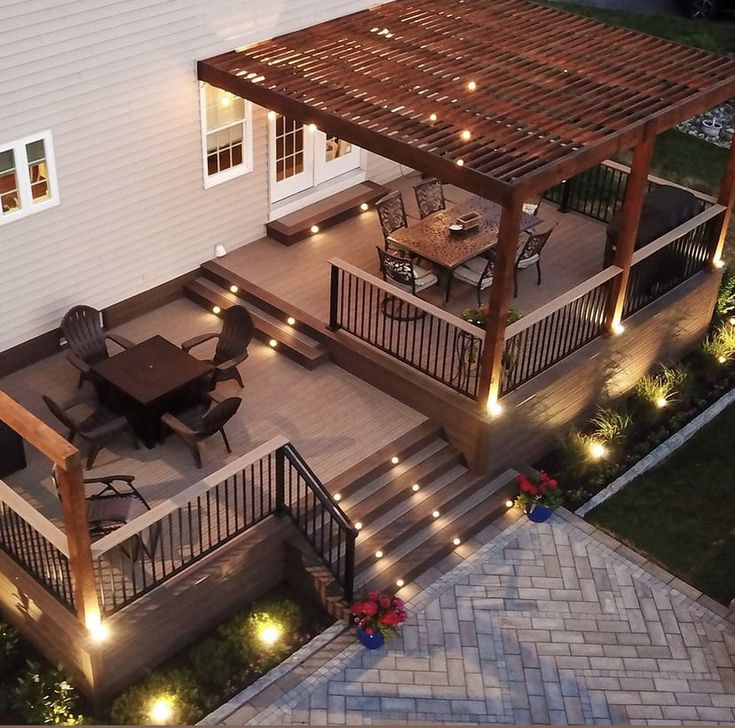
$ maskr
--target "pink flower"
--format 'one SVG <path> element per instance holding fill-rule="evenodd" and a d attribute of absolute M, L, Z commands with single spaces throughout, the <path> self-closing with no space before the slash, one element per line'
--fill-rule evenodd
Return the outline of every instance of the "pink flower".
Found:
<path fill-rule="evenodd" d="M 399 608 L 404 606 L 404 602 L 401 598 L 395 597 L 394 596 L 393 603 L 394 606 Z"/>

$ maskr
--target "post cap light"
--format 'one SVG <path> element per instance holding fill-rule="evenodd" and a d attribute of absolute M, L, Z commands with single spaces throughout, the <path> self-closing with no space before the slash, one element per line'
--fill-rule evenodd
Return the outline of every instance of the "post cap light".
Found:
<path fill-rule="evenodd" d="M 725 261 L 721 258 L 717 258 L 713 260 L 713 266 L 717 269 L 722 269 L 725 265 Z"/>
<path fill-rule="evenodd" d="M 488 402 L 487 407 L 488 414 L 492 417 L 497 417 L 501 415 L 503 411 L 503 406 L 496 400 L 492 400 Z"/>
<path fill-rule="evenodd" d="M 612 324 L 611 330 L 613 334 L 613 335 L 618 336 L 623 334 L 625 330 L 625 327 L 619 322 L 615 322 L 617 323 Z"/>

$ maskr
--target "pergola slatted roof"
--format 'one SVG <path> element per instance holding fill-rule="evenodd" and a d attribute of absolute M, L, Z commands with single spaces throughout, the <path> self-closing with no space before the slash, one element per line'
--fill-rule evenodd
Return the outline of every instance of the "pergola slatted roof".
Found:
<path fill-rule="evenodd" d="M 523 0 L 398 0 L 199 62 L 200 79 L 306 123 L 313 122 L 324 131 L 498 201 L 507 202 L 513 187 L 539 191 L 695 114 L 735 96 L 735 61 L 730 59 Z"/>

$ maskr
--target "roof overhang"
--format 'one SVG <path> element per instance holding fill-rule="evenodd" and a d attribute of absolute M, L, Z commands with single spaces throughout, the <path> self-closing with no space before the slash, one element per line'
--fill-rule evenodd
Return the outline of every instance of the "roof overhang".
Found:
<path fill-rule="evenodd" d="M 388 3 L 198 62 L 199 79 L 362 147 L 502 204 L 543 190 L 693 116 L 735 96 L 735 60 L 523 0 L 396 0 Z"/>

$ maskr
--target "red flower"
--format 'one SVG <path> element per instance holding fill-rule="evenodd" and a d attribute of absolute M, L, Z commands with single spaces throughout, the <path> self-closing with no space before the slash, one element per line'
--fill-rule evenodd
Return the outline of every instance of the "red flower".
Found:
<path fill-rule="evenodd" d="M 535 496 L 539 495 L 539 489 L 537 486 L 529 484 L 527 491 L 530 495 Z"/>
<path fill-rule="evenodd" d="M 558 487 L 558 483 L 555 479 L 552 479 L 548 480 L 547 484 L 550 488 L 554 488 Z"/>
<path fill-rule="evenodd" d="M 396 626 L 399 622 L 399 615 L 394 612 L 390 611 L 379 618 L 379 623 L 388 626 Z"/>
<path fill-rule="evenodd" d="M 364 603 L 357 602 L 352 605 L 352 614 L 358 616 L 356 615 L 361 615 L 365 613 L 364 607 Z"/>
<path fill-rule="evenodd" d="M 376 603 L 371 601 L 372 602 L 366 602 L 363 606 L 363 613 L 371 617 L 376 615 L 378 610 Z"/>
<path fill-rule="evenodd" d="M 377 602 L 377 601 L 379 597 L 379 592 L 375 591 L 372 591 L 368 593 L 367 599 L 372 602 Z"/>
<path fill-rule="evenodd" d="M 390 597 L 384 595 L 380 597 L 379 602 L 380 607 L 384 609 L 389 609 L 391 606 L 391 601 Z"/>

